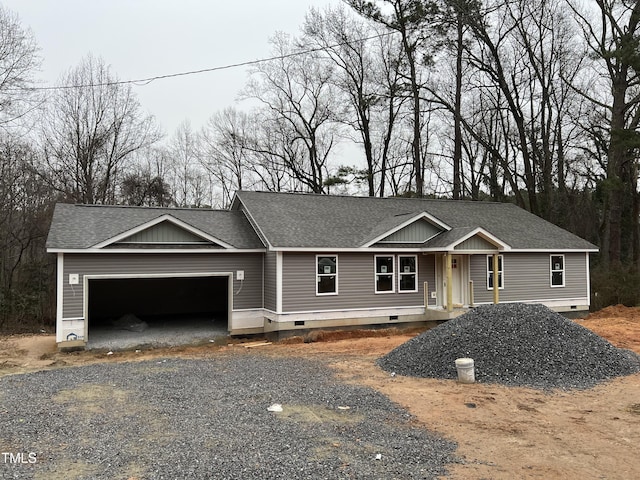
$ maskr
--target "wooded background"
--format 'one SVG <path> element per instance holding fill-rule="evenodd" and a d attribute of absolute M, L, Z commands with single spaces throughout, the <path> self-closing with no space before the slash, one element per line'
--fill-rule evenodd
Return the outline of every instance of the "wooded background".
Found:
<path fill-rule="evenodd" d="M 101 58 L 87 54 L 54 85 L 43 87 L 35 82 L 41 58 L 32 34 L 14 13 L 0 6 L 0 330 L 25 332 L 54 325 L 55 263 L 44 247 L 54 202 L 226 208 L 237 189 L 387 196 L 417 196 L 485 201 L 512 202 L 600 246 L 600 254 L 592 256 L 592 308 L 618 303 L 633 305 L 640 303 L 640 194 L 638 187 L 640 100 L 640 0 L 499 0 L 491 1 L 347 0 L 337 7 L 309 10 L 298 37 L 276 32 L 271 40 L 273 57 L 254 64 L 249 81 L 240 90 L 241 103 L 216 112 L 199 129 L 184 121 L 173 134 L 164 135 L 154 118 L 144 113 L 129 82 L 121 80 Z M 358 158 L 345 158 L 346 145 L 359 145 Z"/>

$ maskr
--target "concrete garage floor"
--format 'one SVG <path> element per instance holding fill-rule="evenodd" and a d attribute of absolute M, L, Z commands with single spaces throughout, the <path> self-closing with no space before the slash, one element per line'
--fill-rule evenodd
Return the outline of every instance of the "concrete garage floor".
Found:
<path fill-rule="evenodd" d="M 118 329 L 109 325 L 99 325 L 89 328 L 87 349 L 99 349 L 120 350 L 146 346 L 174 346 L 205 342 L 228 336 L 226 321 L 220 320 L 214 321 L 209 318 L 165 318 L 167 319 L 148 321 L 148 328 L 141 332 Z"/>

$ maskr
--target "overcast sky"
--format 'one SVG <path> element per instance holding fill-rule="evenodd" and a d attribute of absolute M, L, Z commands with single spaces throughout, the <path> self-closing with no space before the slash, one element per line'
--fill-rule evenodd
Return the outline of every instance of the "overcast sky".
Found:
<path fill-rule="evenodd" d="M 297 35 L 310 6 L 321 7 L 338 4 L 339 0 L 104 0 L 0 0 L 4 7 L 18 14 L 23 25 L 31 29 L 41 50 L 43 62 L 40 78 L 47 85 L 55 84 L 62 74 L 78 64 L 87 53 L 103 58 L 120 80 L 136 79 L 227 65 L 268 57 L 270 53 L 268 40 L 277 30 Z M 156 117 L 166 133 L 171 135 L 182 121 L 189 119 L 193 128 L 198 130 L 213 113 L 233 104 L 248 75 L 245 67 L 155 81 L 145 86 L 135 86 L 134 90 L 145 110 Z"/>

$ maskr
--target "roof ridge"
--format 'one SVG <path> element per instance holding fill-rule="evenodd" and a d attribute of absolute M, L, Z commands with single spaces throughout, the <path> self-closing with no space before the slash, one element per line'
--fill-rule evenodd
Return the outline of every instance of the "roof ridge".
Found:
<path fill-rule="evenodd" d="M 192 207 L 173 207 L 147 206 L 125 205 L 88 204 L 82 204 L 78 203 L 72 204 L 61 202 L 58 203 L 62 205 L 68 205 L 76 207 L 105 208 L 139 209 L 148 210 L 164 210 L 177 211 L 216 212 L 234 212 L 228 209 L 223 209 Z"/>
<path fill-rule="evenodd" d="M 369 200 L 373 199 L 378 200 L 392 200 L 415 201 L 424 202 L 422 201 L 439 202 L 454 202 L 476 204 L 512 205 L 517 206 L 511 202 L 459 199 L 440 198 L 388 196 L 384 197 L 360 195 L 334 194 L 325 194 L 310 192 L 278 192 L 258 190 L 241 190 L 236 193 L 256 193 L 276 195 L 305 196 L 309 197 L 332 198 L 362 199 Z"/>

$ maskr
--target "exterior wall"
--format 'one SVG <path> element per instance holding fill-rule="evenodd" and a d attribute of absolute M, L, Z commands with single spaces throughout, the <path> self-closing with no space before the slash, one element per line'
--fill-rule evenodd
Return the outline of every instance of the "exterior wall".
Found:
<path fill-rule="evenodd" d="M 86 254 L 64 254 L 62 318 L 83 318 L 84 300 L 83 275 L 125 275 L 138 274 L 142 276 L 152 274 L 229 273 L 233 273 L 233 310 L 262 308 L 262 254 L 258 253 L 249 254 Z M 74 285 L 69 284 L 69 274 L 79 274 L 79 283 Z M 245 279 L 241 282 L 236 279 L 236 270 L 244 270 Z"/>
<path fill-rule="evenodd" d="M 504 288 L 499 291 L 499 302 L 536 301 L 571 299 L 589 299 L 587 262 L 585 253 L 565 253 L 565 287 L 550 287 L 550 253 L 503 253 Z M 474 283 L 474 299 L 476 304 L 493 302 L 493 291 L 487 289 L 487 278 L 486 255 L 480 254 L 471 256 L 470 263 L 470 278 Z"/>
<path fill-rule="evenodd" d="M 337 253 L 338 261 L 338 295 L 316 295 L 316 255 L 312 253 L 294 253 L 284 252 L 283 257 L 283 312 L 310 312 L 347 309 L 364 309 L 398 307 L 424 307 L 423 281 L 429 282 L 429 291 L 433 290 L 435 285 L 434 260 L 432 255 L 427 256 L 417 253 L 418 265 L 418 291 L 414 293 L 398 293 L 397 285 L 398 281 L 397 270 L 395 274 L 395 293 L 375 293 L 374 253 Z M 395 251 L 387 254 L 411 255 L 412 254 Z"/>
<path fill-rule="evenodd" d="M 424 274 L 424 280 L 421 280 L 421 289 L 424 281 L 428 282 L 427 303 L 428 306 L 437 306 L 437 298 L 432 298 L 432 293 L 437 293 L 436 274 L 436 264 L 435 255 L 419 255 L 420 277 Z"/>
<path fill-rule="evenodd" d="M 277 308 L 277 283 L 276 260 L 276 252 L 266 252 L 264 259 L 264 308 L 275 312 Z"/>

